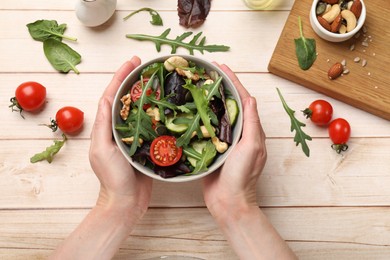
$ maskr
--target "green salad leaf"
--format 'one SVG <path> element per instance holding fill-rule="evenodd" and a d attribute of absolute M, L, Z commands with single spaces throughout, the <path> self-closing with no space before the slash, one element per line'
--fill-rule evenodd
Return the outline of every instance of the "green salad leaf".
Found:
<path fill-rule="evenodd" d="M 63 134 L 62 133 L 63 140 L 58 141 L 56 140 L 55 139 L 54 144 L 46 148 L 46 150 L 40 153 L 35 154 L 34 156 L 30 158 L 30 162 L 33 163 L 35 163 L 39 161 L 46 160 L 50 163 L 53 161 L 54 157 L 60 150 L 65 143 L 67 139 L 67 137 Z"/>
<path fill-rule="evenodd" d="M 222 81 L 222 77 L 218 77 L 218 78 L 213 84 L 205 85 L 203 86 L 207 88 L 208 93 L 205 97 L 203 90 L 199 89 L 203 92 L 201 93 L 196 90 L 191 91 L 191 87 L 193 90 L 194 88 L 190 86 L 189 90 L 193 96 L 195 105 L 198 111 L 191 120 L 188 129 L 178 138 L 176 142 L 177 146 L 184 146 L 188 145 L 192 137 L 193 132 L 196 131 L 201 138 L 200 123 L 201 118 L 206 128 L 211 135 L 215 136 L 215 133 L 211 126 L 210 121 L 213 116 L 210 108 L 209 110 L 208 104 L 209 100 L 215 95 L 219 95 L 219 88 Z M 187 84 L 183 86 L 184 88 Z M 205 106 L 202 104 L 207 104 Z M 211 130 L 208 129 L 211 127 Z M 205 125 L 208 124 L 208 126 Z"/>
<path fill-rule="evenodd" d="M 161 17 L 157 11 L 153 9 L 146 7 L 144 8 L 142 8 L 131 13 L 125 17 L 124 16 L 123 20 L 127 20 L 128 19 L 132 16 L 140 12 L 145 11 L 149 12 L 152 18 L 153 19 L 149 22 L 153 25 L 163 26 L 163 22 Z"/>
<path fill-rule="evenodd" d="M 151 119 L 142 108 L 148 99 L 146 92 L 151 87 L 156 76 L 157 71 L 153 73 L 153 74 L 146 84 L 147 85 L 142 86 L 142 93 L 140 97 L 134 104 L 137 107 L 132 109 L 133 113 L 130 113 L 125 125 L 119 125 L 114 128 L 126 134 L 124 137 L 135 137 L 132 143 L 129 151 L 129 155 L 133 156 L 137 149 L 141 144 L 139 141 L 140 138 L 146 141 L 150 141 L 156 138 L 157 136 L 156 132 L 152 129 L 152 121 Z M 143 78 L 141 75 L 141 82 L 143 82 Z"/>
<path fill-rule="evenodd" d="M 194 35 L 191 41 L 187 43 L 183 41 L 194 33 L 192 32 L 185 32 L 179 36 L 174 39 L 168 39 L 167 37 L 171 30 L 171 28 L 167 28 L 161 35 L 157 36 L 148 35 L 142 34 L 127 34 L 126 37 L 132 39 L 143 41 L 150 41 L 154 42 L 157 50 L 159 53 L 161 50 L 161 45 L 170 45 L 172 54 L 176 53 L 177 48 L 180 47 L 186 48 L 190 53 L 192 55 L 194 55 L 194 51 L 197 50 L 203 54 L 204 51 L 211 52 L 227 52 L 230 48 L 229 46 L 219 45 L 205 45 L 206 37 L 202 38 L 198 44 L 198 41 L 202 33 L 202 32 L 197 33 L 199 34 Z"/>
<path fill-rule="evenodd" d="M 26 25 L 28 28 L 29 32 L 33 39 L 38 41 L 42 41 L 42 42 L 50 38 L 51 39 L 55 39 L 61 41 L 63 38 L 69 40 L 73 41 L 77 41 L 77 38 L 66 36 L 65 37 L 64 32 L 66 29 L 67 25 L 65 24 L 58 25 L 57 21 L 53 20 L 38 20 L 33 23 L 30 23 Z"/>
<path fill-rule="evenodd" d="M 314 39 L 310 38 L 305 38 L 303 34 L 301 19 L 299 15 L 298 20 L 300 32 L 300 38 L 294 39 L 295 43 L 296 50 L 296 54 L 300 68 L 303 70 L 307 70 L 312 66 L 315 61 L 317 56 L 316 49 L 316 43 Z"/>
<path fill-rule="evenodd" d="M 79 70 L 75 66 L 81 62 L 81 55 L 75 51 L 67 45 L 57 40 L 49 38 L 43 42 L 43 47 L 45 55 L 48 60 L 55 69 L 62 72 L 67 73 L 72 70 L 77 74 L 79 74 Z"/>
<path fill-rule="evenodd" d="M 197 159 L 196 164 L 194 170 L 188 175 L 194 175 L 200 172 L 206 171 L 209 164 L 215 157 L 217 153 L 216 149 L 212 142 L 208 140 L 205 147 L 203 148 L 202 153 L 197 152 L 196 150 L 191 147 L 184 147 L 183 151 L 187 156 Z"/>
<path fill-rule="evenodd" d="M 306 126 L 306 125 L 298 120 L 294 115 L 295 111 L 290 108 L 285 101 L 279 89 L 277 87 L 277 91 L 283 105 L 283 107 L 289 116 L 291 121 L 291 132 L 296 131 L 294 139 L 296 145 L 301 144 L 302 149 L 305 155 L 308 157 L 310 156 L 310 150 L 306 142 L 306 140 L 313 140 L 310 136 L 303 132 L 302 127 Z"/>

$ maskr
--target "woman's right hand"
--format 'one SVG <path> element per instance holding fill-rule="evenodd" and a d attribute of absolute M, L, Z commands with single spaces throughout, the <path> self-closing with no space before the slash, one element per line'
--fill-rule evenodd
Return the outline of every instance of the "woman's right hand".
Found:
<path fill-rule="evenodd" d="M 230 154 L 222 167 L 216 172 L 205 177 L 203 191 L 206 205 L 213 216 L 219 218 L 220 214 L 224 215 L 230 211 L 237 211 L 241 207 L 248 207 L 253 206 L 258 207 L 256 197 L 256 187 L 257 181 L 265 165 L 267 156 L 265 142 L 265 134 L 261 126 L 255 98 L 250 95 L 230 68 L 225 65 L 219 67 L 230 77 L 239 93 L 243 106 L 243 127 L 242 138 Z"/>

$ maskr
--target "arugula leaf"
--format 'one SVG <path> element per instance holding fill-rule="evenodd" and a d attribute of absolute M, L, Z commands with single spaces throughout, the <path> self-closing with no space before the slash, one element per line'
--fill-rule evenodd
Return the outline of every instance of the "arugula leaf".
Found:
<path fill-rule="evenodd" d="M 152 86 L 154 79 L 156 76 L 157 70 L 150 78 L 145 86 L 142 86 L 142 93 L 139 99 L 134 103 L 139 109 L 136 110 L 136 113 L 131 113 L 126 122 L 132 125 L 131 136 L 134 136 L 134 140 L 130 148 L 129 155 L 132 156 L 141 145 L 138 138 L 149 141 L 150 141 L 158 136 L 152 128 L 152 123 L 151 119 L 142 108 L 147 101 L 147 97 L 146 93 L 148 89 Z M 141 82 L 143 82 L 143 78 L 141 75 Z"/>
<path fill-rule="evenodd" d="M 201 137 L 200 127 L 199 123 L 201 118 L 199 111 L 198 105 L 195 106 L 198 110 L 198 111 L 194 116 L 186 132 L 179 137 L 176 142 L 177 146 L 184 146 L 188 145 L 192 137 L 193 132 L 195 131 L 197 132 L 199 137 Z M 219 77 L 213 84 L 207 85 L 203 85 L 208 88 L 207 89 L 208 93 L 206 97 L 207 102 L 215 95 L 219 95 L 219 88 L 222 81 L 222 77 Z M 203 110 L 203 113 L 206 112 L 203 116 L 205 117 L 209 117 L 211 115 L 212 111 L 208 108 L 208 104 L 207 107 L 202 107 L 200 110 Z M 201 100 L 199 100 L 199 104 L 205 102 Z M 196 97 L 193 97 L 195 102 L 196 105 Z M 209 111 L 211 113 L 207 114 Z M 207 118 L 205 119 L 207 122 Z"/>
<path fill-rule="evenodd" d="M 131 13 L 122 19 L 125 20 L 125 21 L 135 14 L 136 14 L 143 11 L 148 11 L 150 14 L 152 18 L 153 19 L 149 22 L 153 25 L 163 26 L 163 22 L 161 17 L 158 12 L 153 9 L 146 7 L 144 8 L 142 8 Z"/>
<path fill-rule="evenodd" d="M 63 39 L 62 38 L 73 41 L 77 41 L 77 38 L 67 36 L 63 35 L 67 25 L 65 24 L 58 25 L 57 21 L 53 20 L 38 20 L 33 23 L 30 23 L 26 25 L 28 28 L 29 32 L 33 39 L 38 41 L 42 41 L 42 42 L 50 38 L 55 39 L 60 41 Z"/>
<path fill-rule="evenodd" d="M 316 43 L 314 39 L 310 38 L 305 38 L 303 34 L 302 27 L 301 19 L 299 15 L 298 20 L 300 32 L 300 38 L 294 39 L 295 43 L 296 50 L 296 54 L 300 68 L 303 70 L 307 70 L 312 66 L 315 61 L 317 56 L 316 49 Z"/>
<path fill-rule="evenodd" d="M 209 104 L 208 100 L 204 92 L 206 91 L 202 88 L 199 88 L 196 86 L 192 84 L 192 80 L 190 79 L 186 79 L 186 84 L 182 86 L 187 89 L 191 92 L 193 98 L 199 114 L 202 121 L 204 125 L 209 133 L 211 138 L 215 136 L 215 132 L 211 124 L 210 120 L 209 111 L 210 111 Z"/>
<path fill-rule="evenodd" d="M 57 154 L 65 143 L 67 139 L 67 137 L 63 134 L 62 133 L 63 140 L 59 141 L 54 140 L 54 144 L 46 148 L 46 150 L 40 153 L 35 154 L 34 156 L 30 158 L 30 162 L 33 163 L 35 163 L 39 161 L 46 160 L 50 163 L 53 161 L 55 154 Z"/>
<path fill-rule="evenodd" d="M 194 170 L 188 175 L 194 175 L 200 172 L 206 171 L 207 167 L 211 160 L 213 160 L 216 155 L 217 152 L 215 147 L 211 141 L 207 141 L 205 148 L 203 148 L 202 153 L 198 153 L 195 149 L 189 147 L 185 147 L 183 151 L 188 156 L 195 158 L 197 161 Z"/>
<path fill-rule="evenodd" d="M 81 55 L 75 51 L 67 45 L 55 39 L 49 38 L 43 42 L 43 47 L 45 55 L 48 60 L 55 69 L 62 72 L 67 73 L 72 69 L 76 74 L 80 74 L 78 70 L 75 66 L 81 62 Z"/>
<path fill-rule="evenodd" d="M 296 131 L 294 139 L 296 145 L 301 144 L 302 149 L 306 156 L 309 157 L 310 155 L 310 150 L 305 140 L 312 140 L 312 139 L 309 135 L 305 134 L 301 128 L 302 127 L 306 126 L 305 124 L 297 120 L 294 115 L 295 111 L 290 108 L 289 108 L 282 95 L 279 89 L 277 88 L 276 88 L 284 108 L 291 120 L 291 132 Z"/>
<path fill-rule="evenodd" d="M 157 51 L 160 52 L 161 50 L 161 45 L 167 44 L 171 46 L 171 52 L 172 54 L 176 53 L 177 48 L 180 47 L 186 48 L 191 53 L 189 54 L 194 55 L 194 49 L 204 54 L 204 51 L 211 52 L 224 52 L 229 50 L 230 48 L 229 46 L 219 45 L 205 45 L 206 37 L 202 38 L 198 44 L 197 42 L 203 32 L 200 32 L 193 37 L 191 41 L 187 43 L 183 42 L 186 38 L 193 34 L 193 32 L 186 32 L 178 36 L 174 39 L 168 39 L 167 37 L 171 30 L 171 28 L 169 28 L 162 33 L 162 34 L 158 36 L 154 36 L 142 34 L 127 34 L 126 37 L 132 39 L 143 41 L 151 41 L 155 43 Z"/>

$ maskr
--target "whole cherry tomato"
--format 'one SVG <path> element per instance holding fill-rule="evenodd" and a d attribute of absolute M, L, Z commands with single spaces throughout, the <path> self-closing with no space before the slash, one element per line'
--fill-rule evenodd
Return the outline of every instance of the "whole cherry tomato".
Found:
<path fill-rule="evenodd" d="M 330 121 L 332 117 L 333 113 L 333 109 L 330 103 L 324 100 L 315 100 L 310 104 L 308 108 L 306 108 L 303 112 L 306 117 L 306 118 L 310 118 L 313 123 L 319 126 L 322 126 L 327 125 Z"/>
<path fill-rule="evenodd" d="M 182 147 L 176 147 L 176 138 L 173 136 L 164 135 L 156 138 L 152 141 L 150 148 L 150 154 L 152 161 L 156 164 L 160 166 L 169 166 L 174 164 L 179 161 L 182 155 Z"/>
<path fill-rule="evenodd" d="M 350 137 L 351 133 L 351 129 L 350 125 L 345 119 L 341 118 L 337 118 L 331 122 L 328 128 L 329 136 L 332 141 L 333 142 L 332 147 L 338 154 L 342 151 L 347 151 L 348 147 L 347 143 Z"/>
<path fill-rule="evenodd" d="M 141 96 L 142 95 L 142 91 L 141 80 L 139 80 L 135 83 L 134 83 L 130 91 L 131 98 L 132 102 L 136 102 Z M 160 86 L 158 86 L 155 92 L 155 97 L 158 101 L 160 98 Z M 146 95 L 149 96 L 153 93 L 153 90 L 154 89 L 150 88 L 146 90 Z M 149 80 L 149 78 L 144 78 L 143 81 L 143 86 L 145 86 Z M 152 106 L 149 104 L 145 104 L 143 107 L 144 110 Z"/>
<path fill-rule="evenodd" d="M 68 133 L 69 134 L 74 133 L 81 129 L 83 125 L 84 119 L 84 112 L 77 108 L 69 106 L 66 106 L 57 111 L 55 123 L 64 133 Z M 52 126 L 54 122 L 52 120 Z M 55 131 L 54 128 L 53 131 Z"/>
<path fill-rule="evenodd" d="M 45 102 L 46 98 L 46 88 L 39 83 L 31 81 L 22 83 L 18 86 L 15 92 L 15 97 L 11 98 L 12 103 L 10 106 L 13 110 L 22 112 L 23 110 L 28 111 L 35 111 L 42 107 Z M 18 110 L 15 110 L 14 107 L 17 107 Z"/>

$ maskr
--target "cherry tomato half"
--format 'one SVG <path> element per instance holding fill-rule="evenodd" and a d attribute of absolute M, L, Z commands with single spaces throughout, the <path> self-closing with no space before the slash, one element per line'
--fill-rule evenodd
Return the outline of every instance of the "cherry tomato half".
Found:
<path fill-rule="evenodd" d="M 306 118 L 310 118 L 313 123 L 319 126 L 323 126 L 328 124 L 330 121 L 332 117 L 333 113 L 333 109 L 330 103 L 324 100 L 315 100 L 310 104 L 308 108 L 306 108 L 303 112 L 306 117 Z"/>
<path fill-rule="evenodd" d="M 77 108 L 69 106 L 68 106 L 61 108 L 56 114 L 56 122 L 59 128 L 65 133 L 74 133 L 81 129 L 83 125 L 84 119 L 84 112 L 80 110 Z"/>
<path fill-rule="evenodd" d="M 345 119 L 341 118 L 337 118 L 331 122 L 328 128 L 329 136 L 333 143 L 332 148 L 334 149 L 339 153 L 348 149 L 347 143 L 350 137 L 351 132 L 351 128 L 350 125 Z"/>
<path fill-rule="evenodd" d="M 152 143 L 151 144 L 150 150 L 150 154 L 152 161 L 156 164 L 160 166 L 169 166 L 174 164 L 180 160 L 182 153 L 182 148 L 176 146 L 176 138 L 173 136 L 163 135 L 165 136 L 160 136 L 154 139 Z"/>
<path fill-rule="evenodd" d="M 132 102 L 136 102 L 141 96 L 142 95 L 142 91 L 141 80 L 140 80 L 133 84 L 133 85 L 130 91 L 131 98 Z M 155 92 L 155 97 L 158 101 L 160 98 L 160 86 L 158 86 Z M 153 89 L 151 88 L 150 88 L 146 91 L 146 95 L 149 96 L 153 93 Z M 149 78 L 144 78 L 143 81 L 143 86 L 145 86 L 149 80 Z M 145 104 L 143 107 L 144 110 L 152 106 L 149 104 Z"/>
<path fill-rule="evenodd" d="M 46 99 L 46 88 L 39 83 L 31 81 L 25 82 L 18 86 L 15 92 L 15 97 L 10 99 L 13 104 L 10 107 L 16 106 L 21 112 L 22 110 L 29 111 L 35 111 L 42 107 Z"/>

